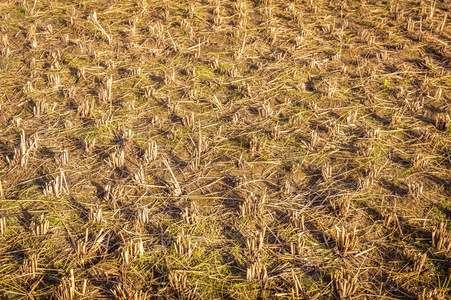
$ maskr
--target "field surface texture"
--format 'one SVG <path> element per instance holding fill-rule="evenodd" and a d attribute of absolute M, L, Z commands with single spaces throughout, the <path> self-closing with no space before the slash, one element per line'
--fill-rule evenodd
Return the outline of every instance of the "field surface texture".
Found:
<path fill-rule="evenodd" d="M 278 0 L 120 1 L 4 0 L 0 2 L 0 299 L 402 299 L 443 300 L 451 298 L 451 181 L 451 0 L 310 0 L 286 1 Z"/>

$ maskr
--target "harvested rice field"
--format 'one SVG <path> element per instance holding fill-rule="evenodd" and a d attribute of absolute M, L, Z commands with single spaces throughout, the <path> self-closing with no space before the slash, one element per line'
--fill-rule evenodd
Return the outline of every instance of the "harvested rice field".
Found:
<path fill-rule="evenodd" d="M 0 299 L 342 299 L 399 299 L 444 300 L 451 298 L 451 101 L 451 1 L 405 0 L 275 0 L 121 1 L 5 0 L 0 5 Z"/>

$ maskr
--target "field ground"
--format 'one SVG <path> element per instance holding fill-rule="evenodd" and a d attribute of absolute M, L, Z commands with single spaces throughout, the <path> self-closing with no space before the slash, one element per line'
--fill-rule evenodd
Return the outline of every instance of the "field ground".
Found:
<path fill-rule="evenodd" d="M 0 2 L 0 299 L 415 299 L 442 300 L 451 298 L 451 192 L 451 1 L 309 0 L 305 1 L 184 1 L 114 1 L 6 0 Z"/>

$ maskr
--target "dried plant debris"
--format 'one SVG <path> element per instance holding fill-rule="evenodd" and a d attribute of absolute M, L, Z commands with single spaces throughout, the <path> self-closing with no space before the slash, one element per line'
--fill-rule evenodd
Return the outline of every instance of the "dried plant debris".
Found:
<path fill-rule="evenodd" d="M 375 1 L 301 0 L 209 0 L 37 1 L 0 1 L 0 298 L 71 299 L 398 299 L 450 299 L 451 291 L 449 281 L 451 250 L 450 210 L 451 156 L 451 21 L 448 1 L 424 0 Z"/>

